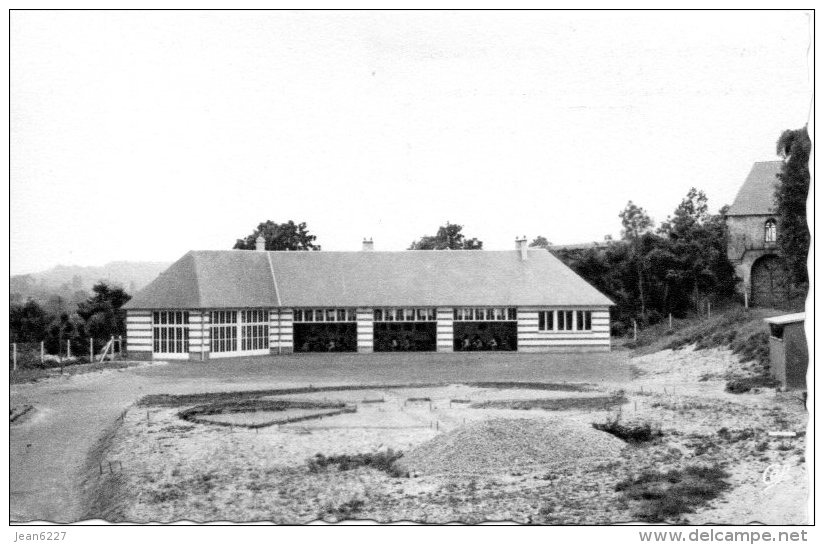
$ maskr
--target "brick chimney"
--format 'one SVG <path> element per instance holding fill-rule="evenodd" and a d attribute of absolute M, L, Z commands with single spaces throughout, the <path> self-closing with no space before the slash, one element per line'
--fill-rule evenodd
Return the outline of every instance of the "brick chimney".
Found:
<path fill-rule="evenodd" d="M 258 251 L 265 251 L 265 238 L 261 235 L 260 235 L 256 238 L 255 245 L 255 250 Z"/>
<path fill-rule="evenodd" d="M 365 251 L 373 251 L 374 249 L 374 244 L 372 238 L 367 239 L 365 237 L 363 240 L 362 246 L 362 250 Z"/>
<path fill-rule="evenodd" d="M 516 238 L 515 243 L 516 241 L 516 249 L 520 254 L 520 259 L 525 262 L 528 258 L 528 250 L 527 239 L 525 235 L 521 238 Z"/>

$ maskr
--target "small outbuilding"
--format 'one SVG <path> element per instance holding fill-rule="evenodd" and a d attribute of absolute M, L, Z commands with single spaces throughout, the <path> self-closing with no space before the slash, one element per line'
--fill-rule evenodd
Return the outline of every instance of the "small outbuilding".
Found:
<path fill-rule="evenodd" d="M 806 377 L 808 365 L 808 349 L 804 330 L 805 312 L 765 318 L 770 328 L 770 351 L 771 373 L 774 378 L 779 381 L 785 389 L 806 389 Z"/>

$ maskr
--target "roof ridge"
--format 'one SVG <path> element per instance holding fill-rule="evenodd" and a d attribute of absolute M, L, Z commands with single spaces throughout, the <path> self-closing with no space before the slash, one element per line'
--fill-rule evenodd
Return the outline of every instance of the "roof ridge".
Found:
<path fill-rule="evenodd" d="M 279 307 L 282 306 L 281 299 L 279 291 L 276 277 L 271 257 L 271 253 L 267 251 L 267 259 L 272 280 L 275 292 L 277 304 Z"/>

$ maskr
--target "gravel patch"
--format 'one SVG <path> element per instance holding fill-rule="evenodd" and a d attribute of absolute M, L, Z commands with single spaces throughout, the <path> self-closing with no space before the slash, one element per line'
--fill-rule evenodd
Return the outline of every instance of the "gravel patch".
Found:
<path fill-rule="evenodd" d="M 586 426 L 557 419 L 494 419 L 470 424 L 434 438 L 411 451 L 401 461 L 401 465 L 412 473 L 421 475 L 444 474 L 481 474 L 493 472 L 502 472 L 539 466 L 560 467 L 573 464 L 579 467 L 583 464 L 593 464 L 614 459 L 625 446 L 623 442 L 614 437 Z"/>

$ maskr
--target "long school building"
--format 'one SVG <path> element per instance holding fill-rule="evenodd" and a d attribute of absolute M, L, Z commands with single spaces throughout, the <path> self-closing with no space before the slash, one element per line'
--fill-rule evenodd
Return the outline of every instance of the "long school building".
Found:
<path fill-rule="evenodd" d="M 364 242 L 364 252 L 263 252 L 261 240 L 257 251 L 192 251 L 185 255 L 127 303 L 127 352 L 134 359 L 184 359 L 202 361 L 220 358 L 305 352 L 459 351 L 470 350 L 538 352 L 561 351 L 605 351 L 610 349 L 609 308 L 613 303 L 546 250 L 528 250 L 525 239 L 518 240 L 515 251 L 426 251 L 372 252 L 370 242 Z"/>

